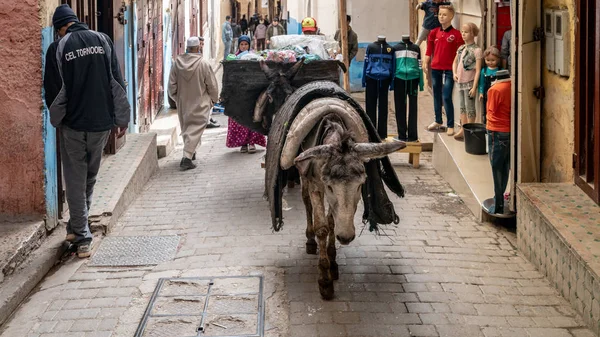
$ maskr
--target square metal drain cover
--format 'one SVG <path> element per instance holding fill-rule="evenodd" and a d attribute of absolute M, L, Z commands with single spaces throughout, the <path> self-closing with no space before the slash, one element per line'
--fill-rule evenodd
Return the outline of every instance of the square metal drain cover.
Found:
<path fill-rule="evenodd" d="M 156 265 L 163 262 L 171 260 L 175 257 L 179 243 L 181 237 L 176 236 L 142 236 L 120 237 L 108 237 L 104 239 L 99 248 L 90 261 L 90 266 L 135 266 Z"/>
<path fill-rule="evenodd" d="M 264 333 L 264 317 L 263 280 L 262 276 L 236 276 L 232 277 L 182 278 L 160 278 L 134 337 L 198 337 L 203 336 L 226 337 L 262 337 Z"/>

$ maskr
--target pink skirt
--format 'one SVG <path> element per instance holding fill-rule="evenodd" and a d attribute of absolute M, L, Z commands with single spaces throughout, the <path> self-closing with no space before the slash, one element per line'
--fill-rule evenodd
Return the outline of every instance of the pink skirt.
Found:
<path fill-rule="evenodd" d="M 229 118 L 228 125 L 228 130 L 226 144 L 227 147 L 230 148 L 240 147 L 244 145 L 259 145 L 266 148 L 266 137 L 259 133 L 253 131 L 241 125 L 236 122 L 231 118 Z"/>

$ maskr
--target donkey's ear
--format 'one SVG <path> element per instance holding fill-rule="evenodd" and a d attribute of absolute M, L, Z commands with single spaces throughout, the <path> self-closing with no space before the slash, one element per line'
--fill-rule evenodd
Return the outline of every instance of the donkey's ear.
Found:
<path fill-rule="evenodd" d="M 271 70 L 270 69 L 264 60 L 260 60 L 259 63 L 260 67 L 263 72 L 267 73 Z"/>
<path fill-rule="evenodd" d="M 299 172 L 302 176 L 306 176 L 310 170 L 314 160 L 322 159 L 330 157 L 334 148 L 330 145 L 321 145 L 309 149 L 303 152 L 298 156 L 294 160 L 294 165 L 298 168 Z"/>
<path fill-rule="evenodd" d="M 393 141 L 395 142 L 377 143 L 359 143 L 354 145 L 354 150 L 363 161 L 367 162 L 372 159 L 384 157 L 390 153 L 400 150 L 406 147 L 406 143 L 401 141 Z"/>
<path fill-rule="evenodd" d="M 261 69 L 265 75 L 268 80 L 271 81 L 275 79 L 277 74 L 277 72 L 270 69 L 267 64 L 264 60 L 260 60 L 259 63 Z"/>
<path fill-rule="evenodd" d="M 294 78 L 303 66 L 304 64 L 303 60 L 298 60 L 295 65 L 287 71 L 285 75 L 288 80 L 290 81 L 294 79 Z"/>

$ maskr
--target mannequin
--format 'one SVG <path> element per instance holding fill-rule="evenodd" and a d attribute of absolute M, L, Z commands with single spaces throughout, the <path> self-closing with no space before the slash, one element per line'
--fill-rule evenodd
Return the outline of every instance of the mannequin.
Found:
<path fill-rule="evenodd" d="M 504 193 L 508 183 L 510 170 L 511 110 L 511 80 L 508 70 L 499 70 L 496 74 L 496 80 L 488 91 L 488 103 L 486 109 L 487 118 L 488 144 L 488 150 L 494 184 L 494 205 L 488 209 L 488 213 L 493 213 L 504 214 Z"/>
<path fill-rule="evenodd" d="M 454 136 L 454 107 L 452 99 L 452 93 L 454 85 L 453 64 L 458 48 L 464 44 L 464 42 L 460 31 L 452 27 L 452 21 L 455 15 L 455 11 L 452 5 L 439 6 L 438 19 L 441 26 L 434 29 L 429 32 L 426 56 L 424 60 L 425 67 L 431 70 L 431 83 L 433 91 L 435 120 L 427 128 L 428 131 L 437 132 L 442 130 L 442 105 L 447 115 L 447 136 Z"/>
<path fill-rule="evenodd" d="M 363 72 L 363 87 L 366 87 L 366 111 L 373 124 L 376 128 L 381 139 L 387 138 L 388 100 L 388 92 L 393 84 L 394 71 L 395 65 L 393 48 L 386 41 L 386 37 L 380 35 L 374 43 L 369 44 L 366 50 L 365 61 Z"/>
<path fill-rule="evenodd" d="M 423 91 L 423 87 L 424 83 L 421 62 L 421 52 L 419 46 L 413 43 L 408 35 L 403 35 L 401 42 L 394 46 L 395 58 L 394 97 L 398 135 L 397 140 L 410 142 L 414 142 L 418 141 L 417 121 L 418 115 L 418 90 Z M 407 123 L 407 97 L 408 101 L 408 126 Z"/>

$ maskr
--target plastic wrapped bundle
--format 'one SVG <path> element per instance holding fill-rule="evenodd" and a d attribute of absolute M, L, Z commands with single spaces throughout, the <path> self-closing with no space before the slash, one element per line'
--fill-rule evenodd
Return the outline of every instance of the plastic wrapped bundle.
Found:
<path fill-rule="evenodd" d="M 289 49 L 291 48 L 296 49 L 298 45 L 303 48 L 305 47 L 308 49 L 308 53 L 317 55 L 324 60 L 330 59 L 328 49 L 339 49 L 339 44 L 334 40 L 327 40 L 326 36 L 318 35 L 279 35 L 271 38 L 271 48 L 276 49 Z"/>

